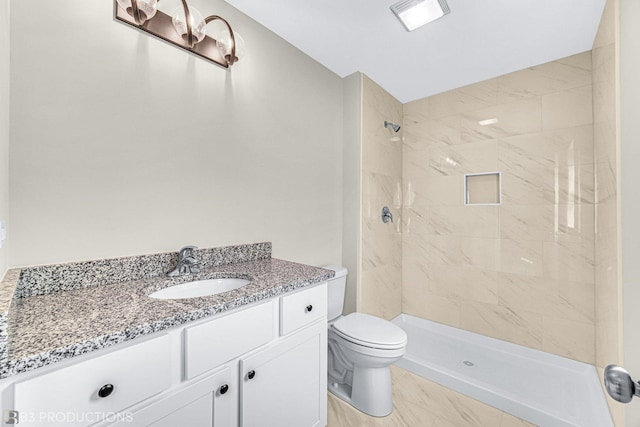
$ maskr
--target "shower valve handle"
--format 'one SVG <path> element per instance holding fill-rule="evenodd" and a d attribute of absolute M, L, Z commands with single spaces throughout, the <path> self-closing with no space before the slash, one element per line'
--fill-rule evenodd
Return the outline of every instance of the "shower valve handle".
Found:
<path fill-rule="evenodd" d="M 393 222 L 393 216 L 390 210 L 387 206 L 384 206 L 382 210 L 381 217 L 383 223 L 388 223 L 389 221 Z"/>

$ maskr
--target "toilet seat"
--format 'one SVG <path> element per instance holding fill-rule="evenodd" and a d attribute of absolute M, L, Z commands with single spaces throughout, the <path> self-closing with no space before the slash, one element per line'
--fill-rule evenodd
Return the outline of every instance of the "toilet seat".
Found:
<path fill-rule="evenodd" d="M 352 313 L 348 315 L 340 318 L 333 324 L 333 330 L 337 335 L 350 342 L 361 346 L 378 349 L 395 350 L 400 349 L 405 347 L 407 343 L 407 335 L 402 329 L 388 321 L 380 318 L 362 313 Z"/>

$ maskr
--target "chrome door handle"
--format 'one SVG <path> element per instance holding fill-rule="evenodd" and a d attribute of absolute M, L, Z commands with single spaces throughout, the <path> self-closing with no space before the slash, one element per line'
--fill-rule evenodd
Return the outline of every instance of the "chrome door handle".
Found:
<path fill-rule="evenodd" d="M 606 390 L 611 397 L 617 401 L 624 403 L 628 403 L 632 400 L 634 396 L 640 396 L 640 383 L 634 382 L 629 373 L 622 367 L 615 365 L 609 365 L 605 368 L 604 375 L 604 381 Z"/>

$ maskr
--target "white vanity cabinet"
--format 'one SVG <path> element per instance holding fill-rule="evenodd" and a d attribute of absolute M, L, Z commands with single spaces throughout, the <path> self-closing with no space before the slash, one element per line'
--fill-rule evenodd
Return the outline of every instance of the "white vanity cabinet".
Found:
<path fill-rule="evenodd" d="M 326 425 L 326 369 L 327 365 L 326 282 L 282 296 L 266 300 L 209 318 L 190 323 L 87 355 L 5 379 L 0 381 L 0 400 L 3 412 L 12 411 L 20 416 L 19 425 L 46 427 L 107 427 L 151 426 L 156 427 L 184 426 L 195 427 L 322 427 Z"/>

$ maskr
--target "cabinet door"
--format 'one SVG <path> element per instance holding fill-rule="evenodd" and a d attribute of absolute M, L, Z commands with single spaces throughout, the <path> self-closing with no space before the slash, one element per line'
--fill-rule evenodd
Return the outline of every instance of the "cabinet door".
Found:
<path fill-rule="evenodd" d="M 278 340 L 274 345 L 241 360 L 241 427 L 284 426 L 309 427 L 322 427 L 326 425 L 326 337 L 327 331 L 326 322 L 319 322 L 285 339 Z"/>
<path fill-rule="evenodd" d="M 231 370 L 225 366 L 206 377 L 174 390 L 149 404 L 136 408 L 129 412 L 123 412 L 112 416 L 118 420 L 109 427 L 116 427 L 135 426 L 164 427 L 188 426 L 193 427 L 231 427 L 231 412 L 235 406 L 238 390 L 233 390 L 231 383 Z"/>

